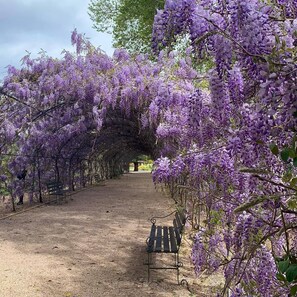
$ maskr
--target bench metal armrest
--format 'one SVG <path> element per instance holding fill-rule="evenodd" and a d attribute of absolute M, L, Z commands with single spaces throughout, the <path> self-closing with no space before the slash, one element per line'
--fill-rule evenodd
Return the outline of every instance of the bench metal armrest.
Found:
<path fill-rule="evenodd" d="M 172 211 L 174 212 L 169 213 L 169 214 L 164 216 L 160 216 L 152 217 L 150 220 L 152 224 L 155 224 L 156 223 L 156 219 L 163 219 L 172 215 L 175 213 L 176 213 L 177 210 Z"/>

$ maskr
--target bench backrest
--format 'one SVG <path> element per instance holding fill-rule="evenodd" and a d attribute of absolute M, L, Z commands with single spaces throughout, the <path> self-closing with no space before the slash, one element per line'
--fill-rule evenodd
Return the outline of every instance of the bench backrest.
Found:
<path fill-rule="evenodd" d="M 51 181 L 46 184 L 47 188 L 49 194 L 55 194 L 55 193 L 63 190 L 63 184 L 61 182 L 55 181 Z"/>
<path fill-rule="evenodd" d="M 175 230 L 177 242 L 178 247 L 179 246 L 181 242 L 182 233 L 186 222 L 186 215 L 185 210 L 181 210 L 176 212 L 175 217 L 173 221 L 173 223 Z"/>

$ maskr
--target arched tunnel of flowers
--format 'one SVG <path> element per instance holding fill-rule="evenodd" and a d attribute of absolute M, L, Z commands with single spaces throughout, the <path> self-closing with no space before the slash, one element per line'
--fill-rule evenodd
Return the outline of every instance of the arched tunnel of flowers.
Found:
<path fill-rule="evenodd" d="M 10 67 L 1 90 L 1 128 L 0 132 L 1 180 L 13 197 L 18 196 L 17 174 L 26 167 L 32 188 L 29 194 L 40 196 L 46 181 L 53 178 L 61 180 L 72 189 L 78 184 L 83 185 L 120 174 L 131 160 L 141 154 L 149 155 L 155 160 L 154 181 L 168 186 L 174 198 L 179 199 L 187 192 L 186 208 L 193 218 L 203 209 L 203 220 L 193 239 L 192 258 L 197 276 L 206 269 L 212 272 L 221 270 L 226 283 L 217 296 L 295 296 L 297 289 L 297 200 L 297 180 L 296 176 L 297 158 L 296 120 L 297 116 L 296 55 L 297 33 L 297 1 L 245 1 L 235 0 L 223 1 L 167 0 L 164 9 L 156 13 L 153 34 L 154 60 L 144 55 L 130 55 L 124 50 L 116 50 L 113 57 L 109 57 L 96 48 L 74 30 L 71 41 L 76 47 L 76 54 L 65 52 L 61 60 L 42 55 L 36 59 L 24 58 L 21 70 Z M 189 47 L 181 54 L 161 49 L 171 47 L 179 34 L 187 38 Z"/>
<path fill-rule="evenodd" d="M 117 50 L 112 59 L 93 47 L 82 35 L 72 32 L 73 43 L 77 45 L 76 55 L 65 52 L 64 59 L 58 60 L 45 56 L 32 60 L 28 57 L 24 58 L 24 67 L 19 70 L 11 68 L 1 91 L 2 126 L 1 133 L 1 150 L 2 162 L 4 166 L 1 170 L 2 178 L 13 198 L 18 196 L 20 189 L 16 176 L 25 169 L 28 173 L 26 178 L 32 186 L 30 196 L 37 195 L 42 202 L 42 193 L 47 181 L 55 179 L 62 182 L 71 189 L 93 183 L 103 179 L 115 177 L 127 170 L 128 163 L 143 153 L 157 159 L 161 145 L 157 143 L 156 128 L 162 115 L 159 109 L 161 103 L 161 95 L 174 96 L 175 100 L 180 100 L 182 89 L 185 94 L 190 86 L 178 84 L 176 77 L 171 77 L 170 66 L 165 65 L 170 59 L 158 64 L 148 61 L 145 56 L 130 57 L 124 50 Z"/>

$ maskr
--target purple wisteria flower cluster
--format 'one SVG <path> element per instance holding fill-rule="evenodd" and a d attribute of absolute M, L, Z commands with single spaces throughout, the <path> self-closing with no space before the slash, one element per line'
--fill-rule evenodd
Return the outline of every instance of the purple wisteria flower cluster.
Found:
<path fill-rule="evenodd" d="M 297 1 L 252 1 L 235 0 L 221 1 L 211 0 L 203 1 L 185 0 L 179 1 L 167 0 L 163 11 L 159 11 L 155 19 L 153 38 L 153 49 L 157 52 L 175 42 L 178 34 L 188 36 L 191 42 L 192 56 L 195 63 L 204 63 L 205 59 L 212 61 L 211 70 L 203 76 L 209 88 L 195 90 L 188 99 L 178 115 L 188 117 L 179 136 L 172 130 L 173 140 L 169 138 L 169 131 L 157 134 L 160 140 L 170 141 L 177 152 L 170 151 L 171 161 L 167 160 L 167 169 L 162 168 L 163 163 L 159 163 L 154 174 L 155 180 L 188 187 L 193 192 L 197 193 L 187 210 L 194 215 L 200 211 L 192 206 L 203 204 L 206 208 L 203 229 L 197 233 L 193 245 L 192 258 L 197 275 L 207 268 L 213 271 L 221 267 L 225 276 L 225 286 L 219 295 L 248 296 L 294 296 L 296 289 L 296 234 L 297 224 L 296 177 L 297 158 L 296 154 L 297 84 L 296 77 Z M 183 170 L 173 175 L 175 162 L 183 164 Z M 161 128 L 171 124 L 165 120 Z"/>
<path fill-rule="evenodd" d="M 26 167 L 28 173 L 25 181 L 31 188 L 25 189 L 33 195 L 41 196 L 47 181 L 53 179 L 59 179 L 71 189 L 77 184 L 82 185 L 98 178 L 108 178 L 123 171 L 123 166 L 142 152 L 154 156 L 159 156 L 158 150 L 163 148 L 161 142 L 155 147 L 157 135 L 179 135 L 183 125 L 182 118 L 179 114 L 185 104 L 186 99 L 194 90 L 192 80 L 196 73 L 187 63 L 179 63 L 175 56 L 160 55 L 157 63 L 151 62 L 146 55 L 131 56 L 123 49 L 116 49 L 112 58 L 98 50 L 82 35 L 75 30 L 72 34 L 71 40 L 76 49 L 75 54 L 65 51 L 62 59 L 54 59 L 43 54 L 34 60 L 27 56 L 23 59 L 24 66 L 20 69 L 9 67 L 7 76 L 1 89 L 1 118 L 0 137 L 1 141 L 0 152 L 4 156 L 1 166 L 0 173 L 4 179 L 11 195 L 15 199 L 20 195 L 21 187 L 16 181 L 16 175 Z M 167 123 L 163 125 L 159 125 L 162 119 L 166 119 Z M 169 144 L 167 150 L 171 149 Z"/>
<path fill-rule="evenodd" d="M 297 182 L 296 174 L 297 160 L 296 140 L 297 98 L 296 73 L 297 1 L 233 0 L 167 0 L 164 9 L 156 13 L 153 36 L 153 49 L 158 56 L 155 63 L 145 55 L 132 56 L 123 49 L 117 49 L 112 57 L 108 57 L 74 30 L 71 41 L 76 48 L 76 53 L 65 52 L 62 60 L 54 59 L 43 54 L 35 60 L 27 56 L 23 59 L 24 65 L 20 70 L 10 66 L 1 91 L 1 125 L 0 130 L 1 180 L 14 199 L 21 194 L 21 188 L 14 177 L 26 167 L 30 196 L 41 195 L 47 180 L 55 178 L 62 181 L 71 189 L 78 183 L 85 184 L 99 178 L 108 178 L 123 170 L 123 165 L 141 153 L 150 154 L 156 160 L 153 178 L 156 183 L 164 183 L 180 190 L 179 185 L 191 191 L 191 200 L 187 202 L 188 211 L 194 218 L 200 216 L 201 207 L 205 210 L 199 223 L 200 228 L 193 241 L 192 259 L 198 276 L 203 269 L 221 270 L 225 278 L 225 285 L 217 296 L 264 296 L 293 296 L 296 285 L 295 267 L 297 254 L 296 226 L 297 204 L 296 200 Z M 172 52 L 166 52 L 166 48 L 176 41 L 178 36 L 183 34 L 189 38 L 191 45 L 181 59 Z M 194 66 L 207 63 L 208 72 L 200 73 Z"/>

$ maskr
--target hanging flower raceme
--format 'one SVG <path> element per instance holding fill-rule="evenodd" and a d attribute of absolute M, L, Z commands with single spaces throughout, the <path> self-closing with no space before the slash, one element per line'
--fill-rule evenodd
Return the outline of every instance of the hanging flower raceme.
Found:
<path fill-rule="evenodd" d="M 169 122 L 175 125 L 168 130 L 170 135 L 177 136 L 180 132 L 180 127 L 184 125 L 180 116 L 175 116 L 175 112 L 180 110 L 188 95 L 194 89 L 192 80 L 196 73 L 188 63 L 179 62 L 174 55 L 160 55 L 158 62 L 150 62 L 145 55 L 132 56 L 122 49 L 116 50 L 113 57 L 109 57 L 96 48 L 82 35 L 75 30 L 71 37 L 71 42 L 76 48 L 75 54 L 65 51 L 62 59 L 54 59 L 43 54 L 34 60 L 27 56 L 23 59 L 24 67 L 18 70 L 10 66 L 2 88 L 4 104 L 0 106 L 4 115 L 0 136 L 3 141 L 1 152 L 10 156 L 0 173 L 6 173 L 6 166 L 10 174 L 9 179 L 13 181 L 15 172 L 24 166 L 28 171 L 28 183 L 32 184 L 32 191 L 40 191 L 48 179 L 59 178 L 72 187 L 70 179 L 74 178 L 84 162 L 95 155 L 101 160 L 108 150 L 118 146 L 134 152 L 141 150 L 149 154 L 160 155 L 161 150 L 153 147 L 157 137 L 156 130 L 161 122 Z M 21 164 L 15 158 L 19 156 L 28 158 Z M 125 149 L 117 153 L 123 155 Z"/>
<path fill-rule="evenodd" d="M 228 290 L 232 296 L 286 296 L 296 281 L 291 284 L 275 277 L 279 271 L 275 265 L 276 257 L 288 257 L 287 253 L 290 248 L 290 257 L 294 259 L 296 218 L 295 206 L 291 199 L 295 201 L 296 149 L 295 137 L 297 112 L 296 101 L 296 38 L 297 34 L 296 17 L 297 1 L 262 1 L 258 0 L 246 1 L 237 0 L 221 1 L 210 0 L 204 1 L 172 1 L 166 1 L 164 11 L 159 11 L 155 19 L 153 37 L 153 48 L 157 51 L 175 42 L 178 34 L 188 36 L 191 43 L 191 50 L 195 63 L 205 63 L 211 69 L 202 82 L 209 87 L 206 91 L 198 89 L 191 94 L 185 102 L 182 110 L 174 109 L 177 118 L 184 111 L 188 118 L 181 131 L 170 131 L 176 127 L 170 118 L 166 119 L 159 125 L 158 132 L 159 140 L 166 142 L 170 133 L 175 134 L 172 141 L 175 147 L 175 155 L 171 149 L 168 155 L 172 164 L 180 157 L 183 162 L 183 183 L 198 193 L 195 203 L 202 203 L 207 209 L 204 232 L 198 231 L 193 244 L 192 259 L 197 273 L 206 268 L 214 270 L 218 267 L 224 267 L 225 287 L 219 294 L 225 294 Z M 286 226 L 295 226 L 286 233 Z M 287 251 L 281 250 L 280 246 L 286 246 Z M 158 181 L 158 166 L 155 172 Z M 284 232 L 289 240 L 285 242 Z M 286 148 L 279 152 L 279 147 Z M 265 267 L 272 267 L 270 272 Z M 172 170 L 171 177 L 175 176 Z"/>

